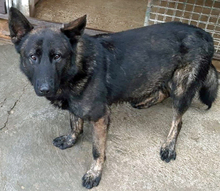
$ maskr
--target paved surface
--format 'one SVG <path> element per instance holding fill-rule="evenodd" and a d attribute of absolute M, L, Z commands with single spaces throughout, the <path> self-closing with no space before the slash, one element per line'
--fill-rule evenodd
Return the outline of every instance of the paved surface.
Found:
<path fill-rule="evenodd" d="M 144 23 L 145 16 L 147 5 L 147 0 L 130 1 L 126 0 L 92 0 L 88 1 L 84 0 L 62 0 L 62 3 L 60 3 L 60 0 L 47 0 L 45 1 L 39 1 L 36 5 L 35 13 L 35 17 L 39 19 L 48 20 L 55 22 L 60 22 L 62 23 L 69 22 L 86 14 L 87 16 L 87 27 L 100 30 L 109 31 L 113 32 L 126 30 L 134 28 L 142 27 Z"/>
<path fill-rule="evenodd" d="M 202 190 L 213 191 L 220 191 L 220 99 L 217 100 L 210 111 L 205 111 L 203 105 L 196 100 L 184 116 L 183 127 L 178 140 L 177 149 L 177 159 L 167 164 L 159 159 L 159 150 L 168 133 L 170 127 L 172 116 L 171 100 L 169 99 L 162 103 L 147 110 L 136 110 L 125 104 L 112 107 L 111 125 L 109 130 L 107 146 L 107 159 L 101 183 L 94 191 L 141 191 L 145 190 L 192 191 Z M 12 45 L 3 43 L 0 47 L 0 139 L 0 191 L 18 191 L 22 190 L 33 191 L 37 190 L 44 191 L 81 191 L 86 190 L 81 185 L 81 178 L 89 167 L 92 160 L 91 133 L 89 123 L 85 124 L 84 133 L 74 147 L 63 151 L 53 146 L 52 141 L 55 137 L 65 134 L 69 131 L 68 113 L 54 108 L 44 99 L 36 96 L 33 89 L 19 69 L 19 59 Z"/>

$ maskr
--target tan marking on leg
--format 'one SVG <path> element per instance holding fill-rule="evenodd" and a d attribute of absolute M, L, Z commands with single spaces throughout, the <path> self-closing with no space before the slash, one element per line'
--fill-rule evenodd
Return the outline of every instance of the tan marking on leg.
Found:
<path fill-rule="evenodd" d="M 172 123 L 171 128 L 167 137 L 167 142 L 169 142 L 176 141 L 179 133 L 181 129 L 182 123 L 182 116 L 178 116 L 177 118 L 176 115 L 173 119 Z"/>
<path fill-rule="evenodd" d="M 95 163 L 94 170 L 102 170 L 102 168 L 105 158 L 105 152 L 106 144 L 107 132 L 108 120 L 108 116 L 104 116 L 104 117 L 100 119 L 96 122 L 93 122 L 93 145 L 97 150 L 98 151 L 100 156 L 95 160 Z"/>
<path fill-rule="evenodd" d="M 101 179 L 102 172 L 105 159 L 105 152 L 106 144 L 107 130 L 109 119 L 108 120 L 108 115 L 105 115 L 105 116 L 101 118 L 97 121 L 96 122 L 92 122 L 93 124 L 93 154 L 94 160 L 92 163 L 91 167 L 83 177 L 83 186 L 87 188 L 91 188 L 98 185 Z"/>
<path fill-rule="evenodd" d="M 71 137 L 75 139 L 77 139 L 78 136 L 82 133 L 83 129 L 83 121 L 82 119 L 75 116 L 74 114 L 70 113 L 69 112 L 70 119 L 71 133 Z"/>
<path fill-rule="evenodd" d="M 182 125 L 182 115 L 176 115 L 178 116 L 174 116 L 172 123 L 171 128 L 168 135 L 166 140 L 164 144 L 162 145 L 160 153 L 161 157 L 161 159 L 167 162 L 168 162 L 172 159 L 175 160 L 176 156 L 175 148 L 179 132 L 180 132 Z"/>

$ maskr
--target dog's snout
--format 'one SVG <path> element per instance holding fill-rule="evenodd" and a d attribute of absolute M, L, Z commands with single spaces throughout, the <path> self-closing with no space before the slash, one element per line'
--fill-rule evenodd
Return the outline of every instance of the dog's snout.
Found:
<path fill-rule="evenodd" d="M 43 95 L 49 94 L 50 93 L 50 89 L 49 85 L 45 83 L 46 84 L 42 84 L 39 88 L 40 93 Z"/>
<path fill-rule="evenodd" d="M 48 79 L 47 77 L 47 79 L 43 78 L 44 79 L 40 78 L 42 79 L 37 79 L 34 84 L 35 91 L 38 96 L 44 96 L 49 97 L 55 93 L 56 91 L 54 85 L 54 81 L 53 83 L 52 79 Z"/>

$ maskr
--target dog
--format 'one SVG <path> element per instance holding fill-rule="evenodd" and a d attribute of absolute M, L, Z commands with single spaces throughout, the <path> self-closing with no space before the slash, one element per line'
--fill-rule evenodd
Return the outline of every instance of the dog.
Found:
<path fill-rule="evenodd" d="M 161 102 L 168 97 L 172 98 L 174 113 L 171 128 L 166 140 L 160 150 L 161 159 L 166 162 L 176 159 L 175 145 L 182 126 L 182 117 L 189 107 L 197 91 L 202 103 L 206 104 L 210 109 L 217 96 L 218 86 L 218 74 L 212 63 L 212 59 L 214 51 L 213 40 L 210 34 L 199 28 L 178 22 L 172 22 L 144 27 L 116 33 L 90 36 L 84 33 L 86 22 L 86 15 L 65 25 L 61 28 L 34 27 L 16 8 L 10 8 L 9 17 L 9 26 L 11 39 L 20 55 L 20 68 L 30 81 L 34 88 L 37 95 L 46 97 L 54 105 L 69 111 L 70 115 L 70 121 L 71 133 L 54 139 L 53 144 L 60 149 L 65 149 L 73 146 L 83 130 L 83 120 L 89 120 L 93 126 L 93 162 L 90 169 L 86 172 L 82 179 L 83 186 L 89 189 L 98 185 L 101 179 L 105 155 L 106 139 L 110 113 L 109 106 L 116 103 L 129 102 L 133 107 L 138 109 L 147 108 Z"/>

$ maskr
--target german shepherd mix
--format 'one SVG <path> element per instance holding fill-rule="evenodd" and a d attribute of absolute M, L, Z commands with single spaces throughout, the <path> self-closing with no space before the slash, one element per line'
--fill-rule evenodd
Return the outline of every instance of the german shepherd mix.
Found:
<path fill-rule="evenodd" d="M 70 112 L 70 119 L 71 133 L 54 139 L 53 144 L 60 149 L 65 149 L 73 146 L 83 130 L 83 120 L 89 120 L 93 125 L 93 162 L 90 169 L 82 178 L 83 186 L 89 189 L 99 184 L 105 159 L 105 152 L 107 132 L 109 121 L 109 106 L 114 103 L 128 102 L 136 109 L 148 108 L 160 102 L 169 97 L 173 99 L 173 107 L 174 113 L 171 128 L 167 138 L 160 150 L 161 160 L 168 162 L 176 157 L 175 146 L 182 124 L 182 117 L 189 107 L 194 96 L 198 91 L 200 100 L 210 108 L 217 96 L 218 83 L 216 70 L 212 64 L 212 57 L 214 52 L 212 36 L 201 29 L 190 25 L 174 22 L 149 26 L 117 33 L 89 36 L 83 33 L 86 25 L 86 16 L 79 18 L 60 29 L 40 27 L 34 28 L 24 16 L 16 8 L 11 8 L 9 19 L 10 36 L 21 59 L 21 69 L 31 82 L 38 96 L 44 96 L 55 105 Z"/>

